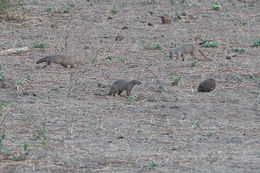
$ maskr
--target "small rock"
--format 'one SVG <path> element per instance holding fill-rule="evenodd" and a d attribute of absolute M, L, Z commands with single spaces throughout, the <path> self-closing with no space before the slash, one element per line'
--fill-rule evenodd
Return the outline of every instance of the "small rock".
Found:
<path fill-rule="evenodd" d="M 129 29 L 127 28 L 129 27 L 125 26 L 121 29 Z"/>
<path fill-rule="evenodd" d="M 89 49 L 91 47 L 89 45 L 85 45 L 84 48 L 85 49 Z"/>
<path fill-rule="evenodd" d="M 209 92 L 214 90 L 216 86 L 216 81 L 214 79 L 210 78 L 206 80 L 202 82 L 201 82 L 198 88 L 198 92 Z"/>
<path fill-rule="evenodd" d="M 118 139 L 124 139 L 124 137 L 123 136 L 119 136 Z"/>
<path fill-rule="evenodd" d="M 148 26 L 153 26 L 153 24 L 149 22 L 148 21 Z"/>
<path fill-rule="evenodd" d="M 231 56 L 226 56 L 226 59 L 231 59 Z"/>

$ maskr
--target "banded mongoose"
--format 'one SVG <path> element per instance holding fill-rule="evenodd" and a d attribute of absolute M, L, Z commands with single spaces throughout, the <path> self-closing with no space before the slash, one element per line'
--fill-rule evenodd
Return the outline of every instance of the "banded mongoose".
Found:
<path fill-rule="evenodd" d="M 214 90 L 216 86 L 216 81 L 214 79 L 210 78 L 206 80 L 202 82 L 201 82 L 198 88 L 198 92 L 209 92 Z"/>
<path fill-rule="evenodd" d="M 195 60 L 196 58 L 197 60 L 196 53 L 197 52 L 199 51 L 202 56 L 207 60 L 212 60 L 210 59 L 204 54 L 202 50 L 201 50 L 195 45 L 191 43 L 187 43 L 189 44 L 185 44 L 178 46 L 174 49 L 170 51 L 170 58 L 174 57 L 173 56 L 173 52 L 174 53 L 177 55 L 176 60 L 181 56 L 183 61 L 184 61 L 184 56 L 182 55 L 187 54 L 191 54 Z"/>
<path fill-rule="evenodd" d="M 115 96 L 117 92 L 118 94 L 119 96 L 124 90 L 126 91 L 126 95 L 129 96 L 132 89 L 135 85 L 140 85 L 141 83 L 140 81 L 134 80 L 118 80 L 116 81 L 115 81 L 111 87 L 111 89 L 109 93 L 108 94 L 108 95 L 112 95 Z"/>
<path fill-rule="evenodd" d="M 72 69 L 74 66 L 72 59 L 70 57 L 62 55 L 49 55 L 51 56 L 47 56 L 37 61 L 36 64 L 43 63 L 41 62 L 46 62 L 46 65 L 42 68 L 48 67 L 46 66 L 51 65 L 51 63 L 61 64 L 63 67 L 67 68 L 67 67 L 69 64 Z"/>

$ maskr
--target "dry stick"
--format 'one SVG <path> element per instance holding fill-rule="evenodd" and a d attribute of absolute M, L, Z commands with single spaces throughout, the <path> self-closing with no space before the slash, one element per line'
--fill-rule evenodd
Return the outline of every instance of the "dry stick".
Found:
<path fill-rule="evenodd" d="M 20 48 L 13 48 L 5 50 L 0 52 L 0 55 L 6 55 L 16 53 L 20 54 L 18 53 L 23 53 L 28 51 L 31 49 L 28 47 L 24 47 Z"/>

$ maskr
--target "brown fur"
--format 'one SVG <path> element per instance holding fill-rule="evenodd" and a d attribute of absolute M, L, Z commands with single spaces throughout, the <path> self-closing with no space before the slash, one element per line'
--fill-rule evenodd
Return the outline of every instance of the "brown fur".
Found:
<path fill-rule="evenodd" d="M 162 17 L 161 15 L 161 20 L 163 24 L 170 24 L 171 22 L 171 21 L 170 17 L 169 17 L 165 15 L 163 15 Z"/>
<path fill-rule="evenodd" d="M 177 55 L 176 60 L 181 56 L 183 61 L 184 61 L 184 56 L 182 55 L 187 54 L 191 54 L 195 60 L 197 60 L 196 53 L 196 52 L 200 52 L 200 53 L 205 59 L 206 60 L 212 60 L 210 59 L 204 54 L 202 50 L 201 50 L 195 45 L 191 43 L 187 43 L 189 44 L 185 44 L 181 45 L 170 51 L 170 58 L 174 57 L 173 56 L 173 52 L 174 53 Z"/>
<path fill-rule="evenodd" d="M 108 95 L 112 95 L 115 96 L 117 92 L 119 96 L 123 91 L 126 91 L 126 95 L 129 96 L 132 89 L 136 84 L 139 85 L 141 84 L 141 82 L 136 80 L 118 80 L 114 82 L 109 93 L 108 94 Z"/>
<path fill-rule="evenodd" d="M 72 69 L 74 66 L 73 62 L 71 58 L 63 55 L 49 55 L 51 56 L 47 56 L 37 61 L 36 64 L 43 63 L 41 62 L 46 62 L 46 65 L 42 68 L 48 67 L 46 66 L 51 65 L 51 63 L 61 64 L 63 67 L 67 68 L 67 67 L 69 64 Z"/>

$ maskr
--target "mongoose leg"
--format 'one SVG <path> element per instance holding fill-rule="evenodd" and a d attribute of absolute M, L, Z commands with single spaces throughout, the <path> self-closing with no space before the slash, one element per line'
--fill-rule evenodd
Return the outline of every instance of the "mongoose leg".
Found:
<path fill-rule="evenodd" d="M 184 56 L 185 55 L 181 54 L 182 59 L 184 62 Z"/>
<path fill-rule="evenodd" d="M 206 60 L 213 61 L 205 55 L 202 50 L 198 49 L 198 50 L 200 53 L 205 59 Z"/>
<path fill-rule="evenodd" d="M 178 51 L 177 55 L 176 60 L 180 57 L 180 53 Z"/>
<path fill-rule="evenodd" d="M 119 91 L 118 94 L 119 95 L 121 96 L 121 93 L 124 91 Z"/>
<path fill-rule="evenodd" d="M 197 61 L 197 58 L 194 51 L 192 51 L 191 54 L 195 61 L 196 59 Z"/>
<path fill-rule="evenodd" d="M 67 68 L 67 65 L 64 64 L 60 64 L 65 68 Z"/>
<path fill-rule="evenodd" d="M 49 65 L 47 63 L 46 65 L 41 68 L 45 68 Z"/>
<path fill-rule="evenodd" d="M 127 96 L 130 96 L 130 90 L 127 90 L 126 93 Z"/>

